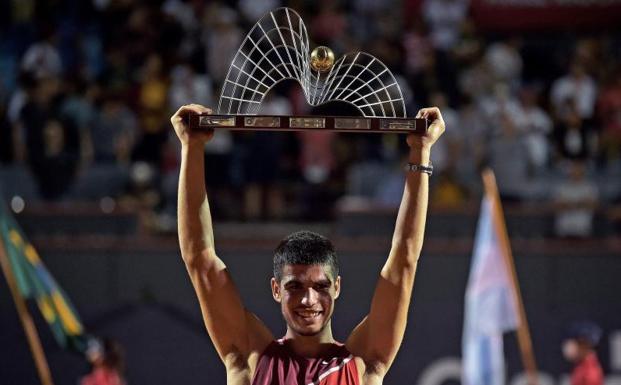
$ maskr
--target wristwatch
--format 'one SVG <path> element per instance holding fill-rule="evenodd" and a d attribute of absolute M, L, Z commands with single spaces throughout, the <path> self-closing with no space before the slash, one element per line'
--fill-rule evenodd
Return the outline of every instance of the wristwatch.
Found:
<path fill-rule="evenodd" d="M 405 167 L 405 171 L 414 172 L 419 172 L 427 174 L 430 176 L 433 174 L 433 166 L 431 163 L 428 165 L 423 165 L 417 164 L 407 163 Z"/>

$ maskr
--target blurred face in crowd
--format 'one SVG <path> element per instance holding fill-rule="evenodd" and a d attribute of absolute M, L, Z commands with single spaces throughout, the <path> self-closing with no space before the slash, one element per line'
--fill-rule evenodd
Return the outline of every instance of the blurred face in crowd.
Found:
<path fill-rule="evenodd" d="M 586 342 L 575 339 L 567 339 L 563 342 L 562 349 L 563 357 L 568 361 L 572 363 L 576 363 L 580 361 L 588 354 L 590 350 L 590 346 Z"/>
<path fill-rule="evenodd" d="M 334 278 L 329 265 L 316 264 L 308 265 L 298 264 L 294 265 L 286 264 L 282 271 L 282 278 L 279 283 L 272 277 L 272 291 L 274 299 L 281 304 L 281 310 L 290 332 L 303 336 L 314 336 L 323 331 L 330 322 L 334 307 L 334 303 L 340 292 L 340 275 Z"/>

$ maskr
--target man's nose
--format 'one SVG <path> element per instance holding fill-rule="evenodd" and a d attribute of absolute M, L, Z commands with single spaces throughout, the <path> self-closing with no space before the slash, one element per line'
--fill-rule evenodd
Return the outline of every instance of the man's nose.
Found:
<path fill-rule="evenodd" d="M 305 292 L 303 297 L 302 298 L 302 304 L 305 306 L 313 306 L 317 301 L 318 296 L 317 295 L 317 291 L 316 291 L 312 288 L 308 288 Z"/>

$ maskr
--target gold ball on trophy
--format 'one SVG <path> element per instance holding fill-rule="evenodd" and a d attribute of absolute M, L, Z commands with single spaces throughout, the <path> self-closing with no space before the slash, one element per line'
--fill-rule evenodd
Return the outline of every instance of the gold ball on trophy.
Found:
<path fill-rule="evenodd" d="M 333 66 L 335 57 L 333 52 L 330 48 L 323 46 L 317 46 L 311 53 L 310 64 L 313 69 L 318 72 L 325 72 L 329 70 Z"/>

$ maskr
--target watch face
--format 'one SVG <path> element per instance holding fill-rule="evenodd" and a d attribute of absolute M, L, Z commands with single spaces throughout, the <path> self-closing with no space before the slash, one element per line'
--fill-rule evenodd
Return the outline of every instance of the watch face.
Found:
<path fill-rule="evenodd" d="M 431 176 L 433 172 L 433 166 L 429 165 L 430 166 L 426 166 L 408 163 L 405 167 L 405 171 L 420 172 L 425 173 Z"/>

